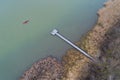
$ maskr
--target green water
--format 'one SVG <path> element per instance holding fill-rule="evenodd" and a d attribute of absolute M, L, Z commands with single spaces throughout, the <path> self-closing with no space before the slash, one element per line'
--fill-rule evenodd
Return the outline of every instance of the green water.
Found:
<path fill-rule="evenodd" d="M 47 56 L 52 55 L 58 58 L 60 58 L 70 46 L 63 41 L 56 37 L 54 37 L 50 35 L 50 30 L 51 32 L 53 28 L 55 28 L 59 29 L 60 33 L 61 33 L 72 41 L 75 42 L 79 40 L 81 35 L 88 31 L 95 23 L 97 21 L 97 17 L 96 13 L 98 9 L 102 7 L 102 5 L 105 0 L 0 0 L 0 80 L 18 80 L 24 71 L 28 68 L 36 61 Z M 28 20 L 30 21 L 27 24 L 23 24 L 24 21 Z"/>

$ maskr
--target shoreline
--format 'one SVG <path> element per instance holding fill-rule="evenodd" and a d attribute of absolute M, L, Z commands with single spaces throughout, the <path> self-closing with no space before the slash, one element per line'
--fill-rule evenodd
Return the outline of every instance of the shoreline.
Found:
<path fill-rule="evenodd" d="M 69 49 L 66 54 L 62 57 L 62 60 L 60 64 L 55 58 L 49 57 L 34 63 L 32 67 L 24 73 L 24 74 L 20 80 L 36 80 L 40 79 L 45 80 L 50 80 L 54 78 L 56 80 L 87 80 L 86 78 L 88 77 L 91 72 L 90 73 L 91 68 L 94 64 L 89 61 L 89 59 L 84 56 L 78 51 L 74 49 Z M 106 39 L 106 34 L 109 30 L 111 28 L 117 23 L 120 18 L 120 8 L 119 10 L 120 5 L 120 1 L 116 0 L 108 0 L 105 4 L 104 2 L 104 7 L 98 11 L 98 20 L 95 26 L 87 33 L 85 35 L 80 38 L 82 39 L 75 44 L 80 47 L 87 52 L 96 58 L 99 58 L 101 56 L 101 52 L 100 47 L 101 49 L 101 45 Z M 44 68 L 46 70 L 47 69 L 48 72 L 44 73 L 39 72 L 37 67 L 37 70 L 34 70 L 32 69 L 34 66 L 35 65 L 39 67 L 42 65 L 37 63 L 41 62 L 42 63 L 44 62 L 49 66 L 50 64 L 48 63 L 52 63 L 54 65 L 60 65 L 58 66 L 52 66 L 52 68 L 53 68 L 57 68 L 58 72 L 56 74 L 56 70 L 51 69 L 51 68 Z M 40 75 L 41 74 L 43 78 L 44 75 L 44 79 L 40 78 L 38 75 Z M 53 76 L 50 74 L 55 73 L 56 76 Z M 38 77 L 34 77 L 33 75 L 37 75 L 37 76 Z M 43 69 L 43 68 L 39 68 L 40 70 Z M 28 75 L 29 77 L 29 78 L 27 77 Z M 49 69 L 51 70 L 50 72 Z M 35 72 L 38 71 L 37 73 Z M 36 79 L 37 78 L 39 79 Z"/>
<path fill-rule="evenodd" d="M 61 61 L 59 61 L 55 58 L 51 56 L 49 56 L 49 57 L 41 59 L 42 60 L 39 60 L 32 65 L 30 69 L 29 67 L 29 70 L 25 71 L 23 75 L 21 76 L 19 80 L 38 80 L 38 78 L 41 80 L 49 80 L 50 79 L 55 80 L 53 79 L 57 80 L 55 79 L 61 80 L 61 76 L 63 73 L 63 68 L 60 62 Z"/>
<path fill-rule="evenodd" d="M 98 20 L 96 24 L 89 32 L 84 35 L 80 41 L 76 43 L 79 46 L 84 50 L 93 56 L 97 58 L 99 58 L 101 56 L 101 52 L 100 48 L 101 44 L 106 38 L 106 34 L 110 28 L 114 27 L 115 24 L 119 21 L 120 17 L 119 18 L 120 14 L 119 15 L 120 11 L 120 8 L 119 10 L 120 4 L 119 6 L 120 2 L 120 1 L 114 0 L 110 0 L 105 3 L 104 2 L 104 7 L 98 11 Z M 78 80 L 76 79 L 84 80 L 87 76 L 88 74 L 89 76 L 90 65 L 92 64 L 88 59 L 83 56 L 77 51 L 73 49 L 71 49 L 71 51 L 70 49 L 64 57 L 63 57 L 66 72 L 67 72 L 64 79 L 62 80 Z M 74 66 L 71 66 L 71 64 L 74 64 Z M 87 75 L 84 75 L 85 74 Z"/>

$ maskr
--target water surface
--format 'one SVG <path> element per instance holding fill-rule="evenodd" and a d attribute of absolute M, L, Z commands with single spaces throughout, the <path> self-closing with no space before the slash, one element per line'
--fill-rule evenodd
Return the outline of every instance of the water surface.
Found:
<path fill-rule="evenodd" d="M 98 9 L 102 7 L 102 5 L 105 0 L 0 0 L 0 80 L 18 80 L 18 79 L 27 68 L 28 68 L 36 61 L 47 56 L 52 55 L 58 58 L 60 58 L 70 46 L 63 41 L 56 37 L 54 37 L 49 34 L 52 29 L 55 28 L 59 29 L 60 33 L 61 33 L 72 41 L 75 42 L 79 40 L 81 35 L 88 31 L 95 23 L 97 21 L 97 17 L 96 13 Z M 25 24 L 22 23 L 25 21 L 29 19 L 29 22 Z"/>

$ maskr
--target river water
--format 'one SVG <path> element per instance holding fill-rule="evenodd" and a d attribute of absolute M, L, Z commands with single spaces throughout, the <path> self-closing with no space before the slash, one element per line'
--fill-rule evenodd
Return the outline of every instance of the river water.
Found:
<path fill-rule="evenodd" d="M 50 36 L 50 31 L 55 28 L 59 30 L 62 34 L 72 41 L 75 42 L 79 40 L 81 35 L 88 31 L 96 22 L 97 20 L 97 16 L 96 12 L 100 9 L 105 1 L 106 0 L 0 0 L 0 80 L 18 80 L 24 71 L 28 68 L 36 61 L 47 56 L 51 56 L 51 55 L 60 59 L 62 55 L 64 55 L 66 50 L 71 47 L 63 41 L 60 39 L 51 35 Z"/>

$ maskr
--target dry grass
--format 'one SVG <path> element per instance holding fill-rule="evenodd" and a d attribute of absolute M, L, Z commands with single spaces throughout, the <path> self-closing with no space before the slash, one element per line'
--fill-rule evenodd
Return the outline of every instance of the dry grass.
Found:
<path fill-rule="evenodd" d="M 116 26 L 112 28 L 106 33 L 105 37 L 106 35 L 106 38 L 104 42 L 103 41 L 100 47 L 101 53 L 101 57 L 100 55 L 99 60 L 102 62 L 99 64 L 93 64 L 91 65 L 90 74 L 87 78 L 86 80 L 120 80 L 120 22 L 119 22 L 115 25 Z"/>

